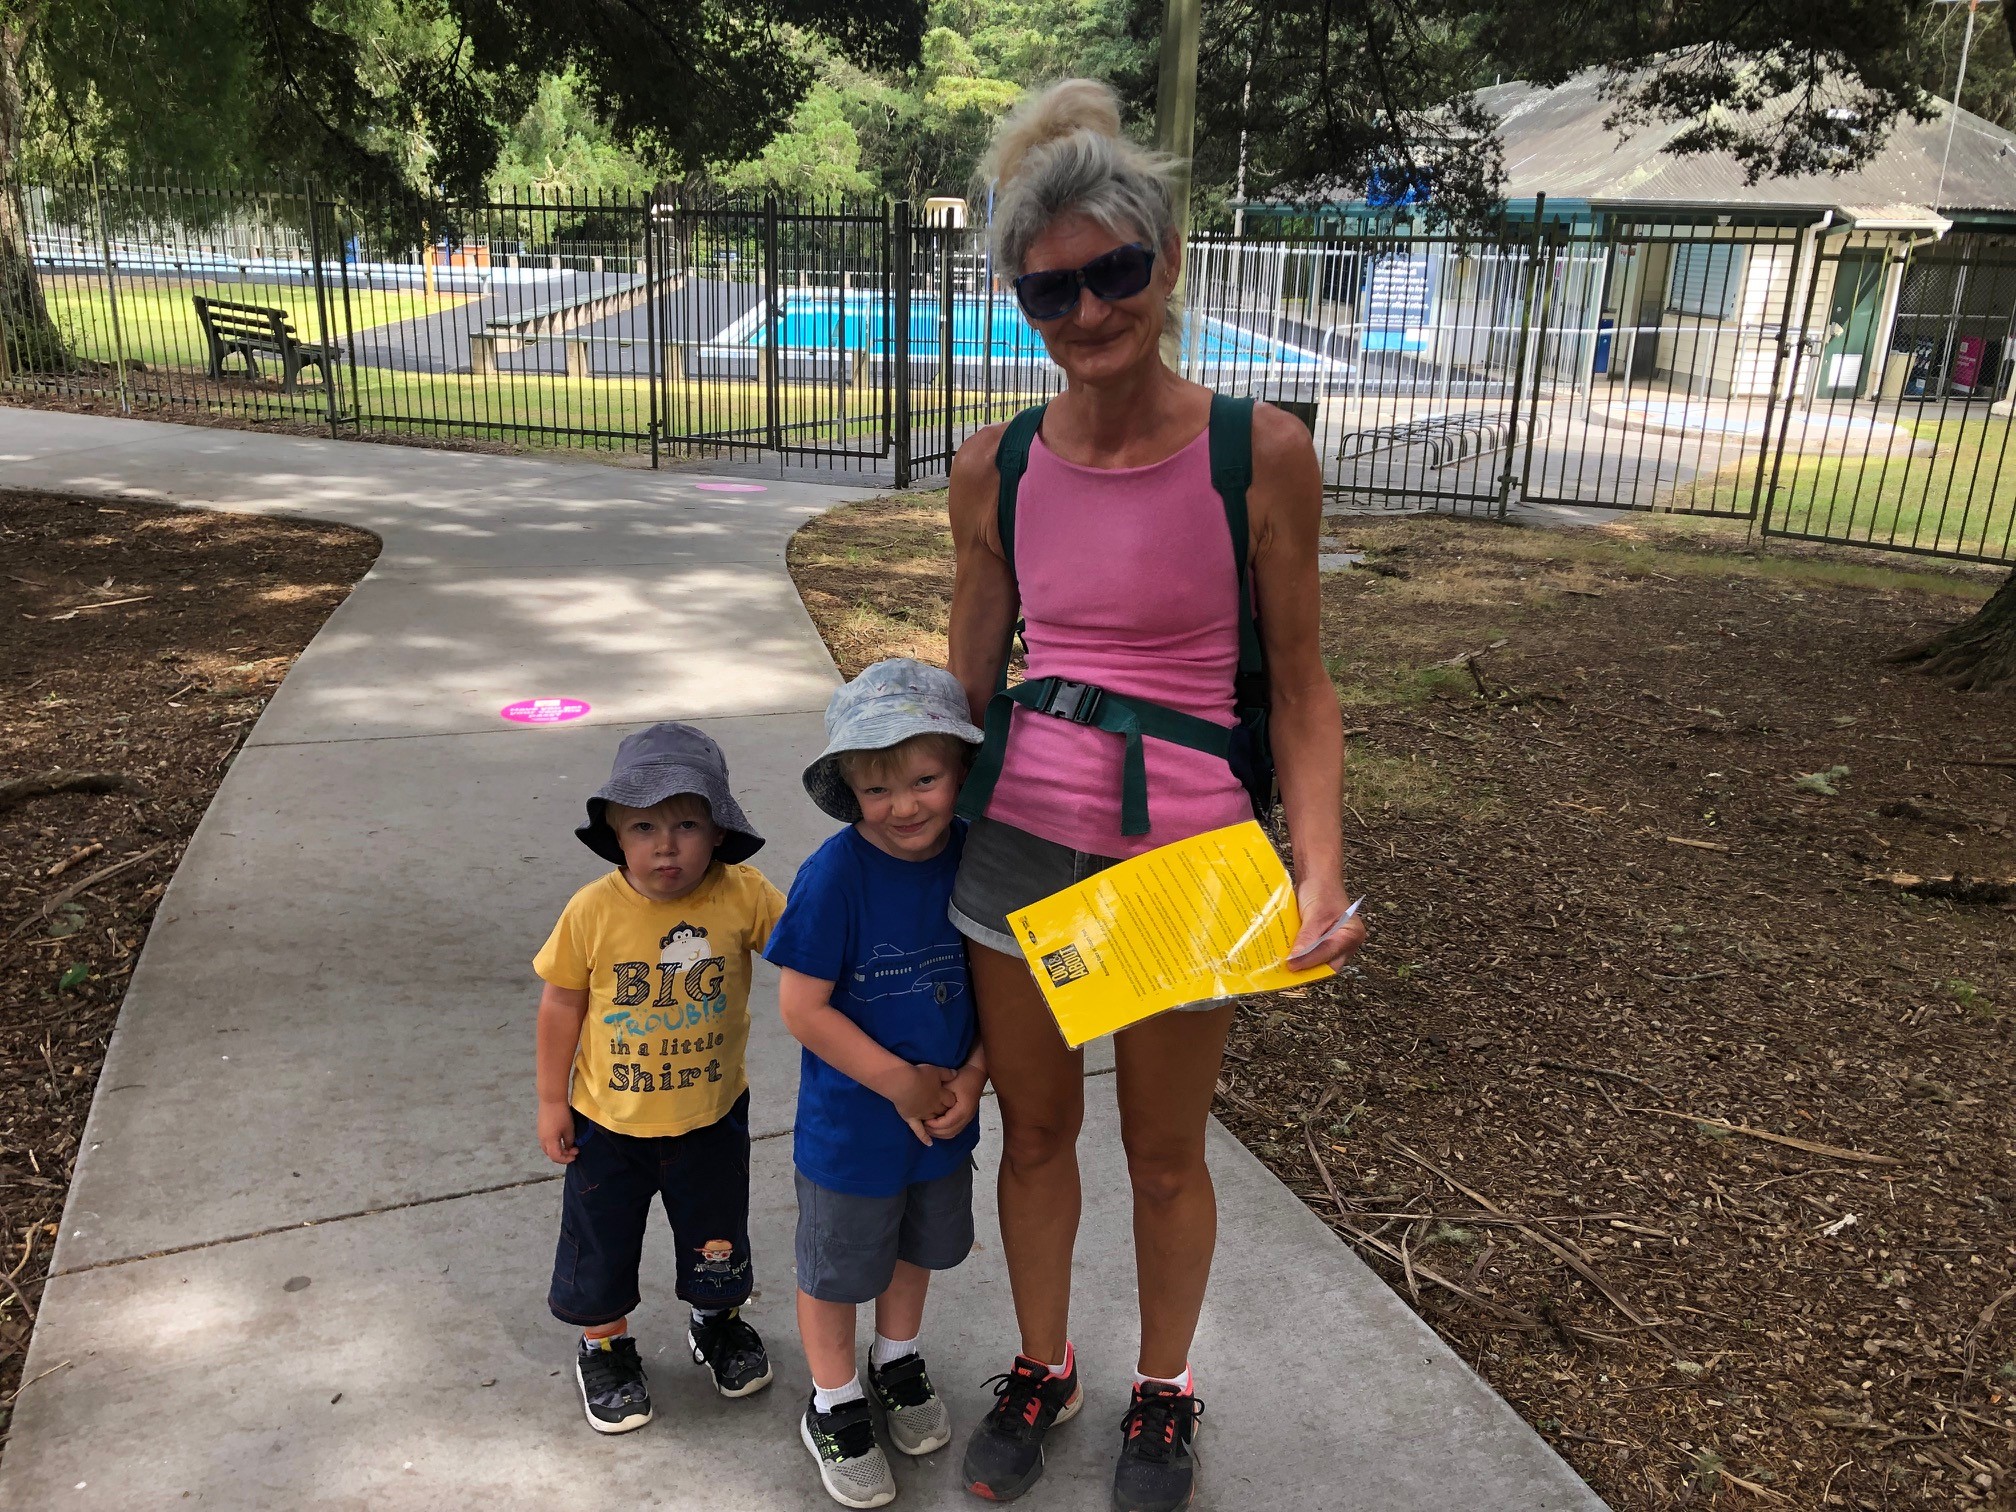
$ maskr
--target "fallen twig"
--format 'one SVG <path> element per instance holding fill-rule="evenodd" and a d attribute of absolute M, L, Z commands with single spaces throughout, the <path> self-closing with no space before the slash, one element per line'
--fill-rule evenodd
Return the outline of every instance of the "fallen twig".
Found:
<path fill-rule="evenodd" d="M 1415 1266 L 1412 1273 L 1420 1280 L 1441 1288 L 1494 1316 L 1505 1326 L 1536 1331 L 1546 1328 L 1542 1321 L 1527 1313 L 1491 1300 L 1425 1266 Z M 1350 1211 L 1339 1193 L 1317 1148 L 1311 1131 L 1305 1128 L 1305 1140 L 1318 1174 L 1336 1210 L 1336 1223 L 1356 1241 L 1387 1259 L 1399 1263 L 1400 1255 L 1395 1247 L 1365 1232 L 1350 1221 Z"/>
<path fill-rule="evenodd" d="M 138 782 L 125 774 L 107 771 L 67 771 L 58 769 L 45 773 L 14 779 L 0 784 L 0 812 L 33 798 L 67 792 L 130 792 L 144 796 L 144 790 Z"/>
<path fill-rule="evenodd" d="M 1690 1114 L 1673 1110 L 1641 1107 L 1628 1107 L 1627 1111 L 1702 1125 L 1798 1149 L 1810 1153 L 1850 1162 L 1901 1167 L 1905 1162 L 1897 1158 L 1835 1146 L 1733 1123 L 1722 1119 Z"/>
<path fill-rule="evenodd" d="M 1972 1376 L 1975 1355 L 1980 1335 L 1991 1325 L 2000 1307 L 2006 1302 L 2016 1297 L 2016 1287 L 2012 1287 L 1997 1296 L 1982 1309 L 1975 1324 L 1970 1330 L 1966 1340 L 1963 1359 L 1963 1368 L 1967 1376 Z"/>
<path fill-rule="evenodd" d="M 10 940 L 22 932 L 37 918 L 47 918 L 59 907 L 93 887 L 147 860 L 165 848 L 164 842 L 90 874 L 79 881 L 47 898 L 38 908 L 12 930 L 5 938 Z"/>
<path fill-rule="evenodd" d="M 2002 905 L 2016 899 L 2016 878 L 2001 879 L 1964 877 L 1956 874 L 1942 877 L 1923 877 L 1907 873 L 1876 874 L 1865 878 L 1868 883 L 1889 885 L 1912 895 L 1967 904 Z"/>
<path fill-rule="evenodd" d="M 74 851 L 68 856 L 49 867 L 44 876 L 52 880 L 82 861 L 103 853 L 105 847 L 102 842 L 93 842 Z"/>
<path fill-rule="evenodd" d="M 1613 1069 L 1547 1060 L 1531 1062 L 1536 1067 L 1570 1073 L 1583 1074 L 1614 1079 L 1640 1086 L 1660 1096 L 1665 1095 L 1662 1089 L 1638 1076 Z"/>
<path fill-rule="evenodd" d="M 1697 840 L 1679 836 L 1668 835 L 1664 837 L 1667 843 L 1700 850 L 1723 853 L 1730 853 L 1731 847 L 1727 844 Z"/>
<path fill-rule="evenodd" d="M 1535 1227 L 1524 1223 L 1516 1225 L 1519 1231 L 1556 1256 L 1592 1285 L 1620 1312 L 1636 1325 L 1649 1331 L 1670 1349 L 1672 1344 L 1658 1333 L 1659 1324 L 1644 1317 L 1618 1294 L 1590 1263 L 1586 1255 L 1564 1238 L 1546 1233 Z M 1395 1141 L 1389 1141 L 1389 1147 L 1406 1159 L 1439 1177 L 1451 1187 L 1493 1213 L 1504 1214 L 1503 1209 L 1479 1192 L 1469 1187 L 1407 1147 Z"/>
<path fill-rule="evenodd" d="M 5 1398 L 0 1400 L 0 1404 L 10 1405 L 17 1401 L 22 1393 L 42 1379 L 72 1364 L 72 1360 L 66 1359 L 53 1366 L 49 1367 L 34 1377 L 24 1382 Z"/>

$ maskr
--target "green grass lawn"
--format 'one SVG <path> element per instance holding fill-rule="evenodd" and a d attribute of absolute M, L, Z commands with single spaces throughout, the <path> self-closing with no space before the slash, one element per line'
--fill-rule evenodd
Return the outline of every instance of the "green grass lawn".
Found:
<path fill-rule="evenodd" d="M 319 342 L 322 332 L 313 285 L 149 280 L 121 279 L 117 291 L 117 335 L 122 337 L 125 358 L 153 367 L 204 368 L 208 351 L 192 299 L 196 296 L 283 308 L 303 341 Z M 102 278 L 44 276 L 41 281 L 51 314 L 74 355 L 109 364 L 119 357 L 111 296 Z M 330 290 L 328 325 L 333 339 L 463 304 L 467 297 L 460 294 L 428 296 L 422 290 L 351 290 L 347 321 L 340 289 Z"/>
<path fill-rule="evenodd" d="M 1772 532 L 1994 560 L 2016 556 L 2016 422 L 2003 418 L 1956 418 L 1901 421 L 1924 449 L 1905 450 L 1901 439 L 1886 452 L 1876 449 L 1832 456 L 1787 451 L 1779 470 L 1768 521 Z M 1676 509 L 1706 507 L 1709 500 L 1748 499 L 1757 464 L 1753 458 L 1681 484 L 1668 502 Z"/>

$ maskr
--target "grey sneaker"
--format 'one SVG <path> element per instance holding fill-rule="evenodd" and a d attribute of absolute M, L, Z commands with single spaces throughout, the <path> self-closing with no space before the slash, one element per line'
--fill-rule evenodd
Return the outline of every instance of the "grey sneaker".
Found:
<path fill-rule="evenodd" d="M 831 1412 L 820 1414 L 811 1398 L 801 1421 L 801 1438 L 817 1464 L 824 1489 L 837 1503 L 850 1508 L 879 1508 L 896 1499 L 897 1487 L 884 1451 L 875 1440 L 870 1407 L 865 1397 L 837 1405 Z"/>
<path fill-rule="evenodd" d="M 890 1438 L 898 1450 L 909 1456 L 927 1455 L 949 1444 L 952 1428 L 948 1409 L 933 1388 L 920 1355 L 911 1352 L 879 1368 L 870 1363 L 869 1380 L 871 1390 L 886 1412 Z"/>

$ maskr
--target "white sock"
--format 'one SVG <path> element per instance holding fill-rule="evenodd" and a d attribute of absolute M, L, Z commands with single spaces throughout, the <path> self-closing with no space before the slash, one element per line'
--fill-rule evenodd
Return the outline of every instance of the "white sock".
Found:
<path fill-rule="evenodd" d="M 605 1349 L 613 1347 L 613 1342 L 617 1339 L 627 1337 L 627 1330 L 617 1334 L 592 1337 L 584 1333 L 582 1337 L 581 1344 L 584 1349 L 596 1348 Z"/>
<path fill-rule="evenodd" d="M 880 1369 L 907 1355 L 916 1353 L 920 1335 L 906 1340 L 896 1340 L 885 1337 L 878 1330 L 873 1339 L 870 1358 L 873 1366 Z"/>
<path fill-rule="evenodd" d="M 1059 1363 L 1052 1364 L 1045 1362 L 1046 1368 L 1050 1375 L 1056 1377 L 1065 1377 L 1071 1372 L 1074 1358 L 1074 1347 L 1068 1339 L 1063 1361 Z"/>
<path fill-rule="evenodd" d="M 862 1399 L 864 1393 L 858 1373 L 842 1386 L 831 1390 L 815 1385 L 813 1396 L 814 1407 L 817 1412 L 824 1414 L 845 1403 Z"/>
<path fill-rule="evenodd" d="M 704 1310 L 694 1306 L 690 1311 L 691 1322 L 696 1325 L 703 1325 L 716 1319 L 733 1309 L 720 1309 Z"/>
<path fill-rule="evenodd" d="M 1133 1384 L 1137 1390 L 1145 1385 L 1152 1384 L 1175 1386 L 1182 1394 L 1191 1394 L 1194 1389 L 1194 1382 L 1191 1370 L 1187 1365 L 1184 1374 L 1178 1378 L 1159 1378 L 1148 1376 L 1138 1371 L 1134 1372 Z"/>

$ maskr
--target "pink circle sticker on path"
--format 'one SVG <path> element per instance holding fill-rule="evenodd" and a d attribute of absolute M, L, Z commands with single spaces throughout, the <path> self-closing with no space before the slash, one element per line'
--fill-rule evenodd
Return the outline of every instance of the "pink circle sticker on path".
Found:
<path fill-rule="evenodd" d="M 765 486 L 751 483 L 725 482 L 701 482 L 694 485 L 698 490 L 705 491 L 733 493 L 751 493 L 768 491 Z"/>
<path fill-rule="evenodd" d="M 507 721 L 529 724 L 555 724 L 577 719 L 589 713 L 591 706 L 584 701 L 568 698 L 538 698 L 515 702 L 500 710 L 500 717 Z"/>

